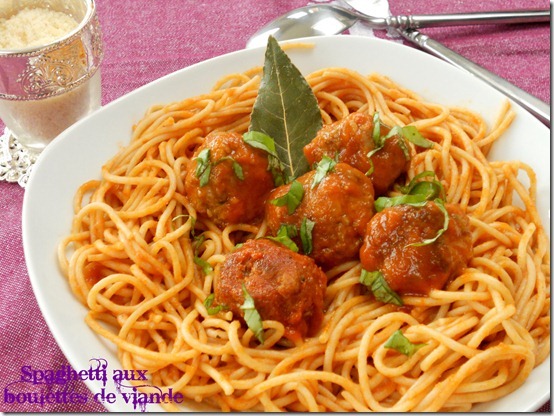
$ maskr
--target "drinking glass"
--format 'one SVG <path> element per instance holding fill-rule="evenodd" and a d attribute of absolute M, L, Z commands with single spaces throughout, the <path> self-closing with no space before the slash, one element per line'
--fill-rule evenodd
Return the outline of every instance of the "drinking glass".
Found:
<path fill-rule="evenodd" d="M 100 28 L 94 0 L 12 0 L 0 2 L 0 19 L 9 19 L 23 9 L 41 8 L 65 13 L 77 21 L 77 27 L 61 38 L 47 44 L 16 49 L 0 49 L 0 117 L 13 137 L 22 146 L 31 154 L 37 156 L 60 132 L 101 106 L 101 83 L 100 66 L 103 56 L 103 47 Z"/>

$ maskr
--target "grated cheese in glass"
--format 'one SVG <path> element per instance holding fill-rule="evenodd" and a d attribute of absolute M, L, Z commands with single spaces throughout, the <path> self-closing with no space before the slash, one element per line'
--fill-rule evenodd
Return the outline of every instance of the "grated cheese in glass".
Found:
<path fill-rule="evenodd" d="M 78 26 L 78 22 L 70 16 L 64 13 L 44 8 L 25 8 L 9 18 L 0 19 L 0 49 L 19 49 L 48 44 L 65 36 Z"/>

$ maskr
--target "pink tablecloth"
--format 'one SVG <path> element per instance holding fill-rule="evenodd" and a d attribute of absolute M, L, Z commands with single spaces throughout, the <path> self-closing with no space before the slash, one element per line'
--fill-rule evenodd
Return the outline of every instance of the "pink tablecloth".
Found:
<path fill-rule="evenodd" d="M 105 45 L 105 59 L 103 65 L 103 104 L 107 103 L 157 78 L 205 59 L 242 49 L 248 38 L 256 29 L 284 12 L 308 4 L 307 0 L 164 0 L 97 0 L 98 13 L 103 30 Z M 24 190 L 15 183 L 0 182 L 0 387 L 3 393 L 8 385 L 19 380 L 22 366 L 31 366 L 37 369 L 59 369 L 68 364 L 45 323 L 34 297 L 25 265 L 21 233 L 21 219 Z M 550 101 L 550 29 L 548 24 L 517 26 L 487 26 L 423 30 L 455 50 L 545 101 Z M 437 2 L 433 0 L 390 0 L 392 13 L 432 13 L 524 8 L 549 7 L 547 0 L 459 0 L 455 2 Z M 3 395 L 0 399 L 0 411 L 13 412 L 46 411 L 50 412 L 103 411 L 103 407 L 90 400 L 85 404 L 53 404 L 37 405 L 10 403 Z M 75 381 L 70 390 L 76 393 L 91 396 L 85 385 Z M 540 411 L 551 411 L 548 402 Z"/>

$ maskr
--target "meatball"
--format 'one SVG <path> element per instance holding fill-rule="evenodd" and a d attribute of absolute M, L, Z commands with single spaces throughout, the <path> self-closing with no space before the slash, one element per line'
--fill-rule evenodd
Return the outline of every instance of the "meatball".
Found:
<path fill-rule="evenodd" d="M 385 140 L 383 148 L 372 155 L 370 159 L 373 164 L 373 171 L 369 177 L 372 181 L 375 191 L 376 196 L 384 195 L 399 176 L 408 170 L 410 161 L 406 156 L 402 147 L 404 139 L 397 135 Z"/>
<path fill-rule="evenodd" d="M 425 296 L 433 289 L 442 289 L 449 280 L 459 274 L 472 257 L 472 244 L 468 217 L 456 206 L 447 204 L 446 209 L 449 216 L 449 224 L 447 230 L 434 242 L 424 245 L 412 245 L 427 239 L 433 239 L 444 226 L 444 214 L 434 202 L 427 202 L 422 208 L 408 205 L 400 205 L 385 209 L 374 216 L 367 226 L 367 232 L 360 253 L 360 258 L 363 268 L 369 271 L 380 271 L 391 289 L 399 294 Z"/>
<path fill-rule="evenodd" d="M 189 164 L 185 179 L 185 192 L 190 202 L 200 215 L 204 215 L 221 227 L 231 224 L 254 221 L 262 217 L 265 198 L 274 186 L 272 174 L 268 169 L 268 158 L 266 153 L 245 143 L 240 134 L 224 132 L 212 132 L 206 138 L 203 144 L 197 148 Z M 207 183 L 201 185 L 201 172 L 197 171 L 199 163 L 209 167 Z M 201 155 L 205 157 L 205 161 L 197 160 Z M 207 157 L 206 150 L 210 150 Z"/>
<path fill-rule="evenodd" d="M 367 224 L 374 213 L 374 194 L 371 180 L 358 170 L 344 163 L 337 163 L 333 171 L 327 174 L 317 186 L 313 187 L 312 182 L 316 171 L 310 171 L 297 179 L 302 185 L 304 192 L 302 200 L 293 213 L 289 214 L 287 206 L 274 206 L 271 201 L 282 196 L 288 192 L 291 184 L 281 186 L 272 191 L 266 203 L 265 219 L 270 233 L 276 235 L 282 225 L 292 225 L 299 229 L 305 217 L 315 223 L 312 230 L 312 250 L 309 254 L 321 267 L 328 269 L 347 261 L 357 259 Z"/>
<path fill-rule="evenodd" d="M 303 148 L 304 154 L 310 164 L 319 162 L 325 155 L 332 158 L 338 155 L 338 161 L 346 163 L 365 173 L 371 170 L 370 179 L 372 180 L 376 196 L 383 195 L 400 175 L 409 168 L 409 160 L 404 153 L 401 142 L 402 138 L 397 135 L 385 140 L 385 146 L 368 158 L 368 153 L 375 149 L 375 144 L 373 140 L 373 120 L 367 113 L 355 112 L 336 122 L 323 127 L 312 141 Z M 386 135 L 391 130 L 385 126 L 381 124 L 381 134 Z"/>
<path fill-rule="evenodd" d="M 239 307 L 244 303 L 243 284 L 254 301 L 256 309 L 263 320 L 277 320 L 285 326 L 285 337 L 296 343 L 306 336 L 311 336 L 317 333 L 323 318 L 324 297 L 327 277 L 311 258 L 294 252 L 278 243 L 263 238 L 250 240 L 227 256 L 216 276 L 215 283 L 215 301 L 221 305 L 225 305 L 238 317 L 243 318 L 243 312 Z"/>
<path fill-rule="evenodd" d="M 345 118 L 333 123 L 322 127 L 313 140 L 304 147 L 303 152 L 310 165 L 320 161 L 324 155 L 334 158 L 338 154 L 338 160 L 354 167 L 365 173 L 370 169 L 371 165 L 367 154 L 374 149 L 375 145 L 372 137 L 373 133 L 373 122 L 367 113 L 355 112 L 350 114 Z"/>

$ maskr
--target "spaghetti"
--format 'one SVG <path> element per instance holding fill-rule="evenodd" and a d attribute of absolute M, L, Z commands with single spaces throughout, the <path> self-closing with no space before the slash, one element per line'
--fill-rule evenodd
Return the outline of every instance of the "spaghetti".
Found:
<path fill-rule="evenodd" d="M 357 260 L 329 269 L 322 329 L 302 344 L 287 348 L 278 345 L 285 328 L 277 321 L 263 321 L 266 338 L 263 344 L 227 310 L 211 316 L 203 303 L 213 291 L 214 272 L 203 272 L 195 257 L 215 268 L 239 242 L 267 234 L 266 224 L 237 224 L 220 229 L 213 222 L 197 217 L 184 192 L 183 173 L 195 149 L 211 131 L 246 132 L 260 81 L 260 67 L 241 74 L 232 74 L 219 81 L 211 92 L 173 104 L 153 106 L 134 128 L 131 142 L 103 166 L 101 179 L 84 183 L 75 196 L 72 230 L 59 246 L 59 261 L 73 292 L 89 310 L 86 321 L 93 331 L 115 344 L 123 368 L 148 370 L 150 384 L 225 411 L 469 411 L 475 403 L 497 399 L 519 388 L 533 368 L 548 357 L 550 349 L 549 243 L 535 205 L 535 174 L 525 163 L 488 161 L 486 156 L 494 143 L 510 125 L 514 115 L 507 104 L 490 132 L 481 117 L 462 108 L 450 108 L 427 102 L 382 75 L 365 76 L 345 68 L 326 68 L 306 77 L 318 100 L 325 125 L 345 117 L 352 112 L 378 113 L 387 125 L 413 125 L 436 146 L 412 152 L 409 179 L 424 171 L 434 171 L 444 186 L 447 203 L 457 204 L 470 218 L 474 254 L 469 266 L 443 290 L 432 290 L 427 297 L 403 296 L 404 308 L 381 303 L 365 293 L 359 283 L 361 267 Z M 399 328 L 411 342 L 426 344 L 409 358 L 383 346 Z M 528 177 L 528 187 L 518 179 L 521 173 Z M 165 403 L 167 410 L 179 410 L 174 404 Z M 192 237 L 203 235 L 200 245 Z"/>

